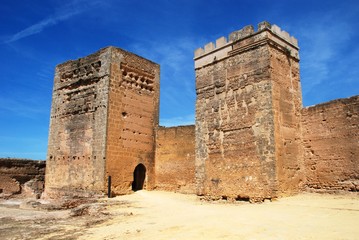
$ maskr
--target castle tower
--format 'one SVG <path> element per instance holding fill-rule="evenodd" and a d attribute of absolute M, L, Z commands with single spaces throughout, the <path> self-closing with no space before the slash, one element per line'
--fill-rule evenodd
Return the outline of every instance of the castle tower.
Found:
<path fill-rule="evenodd" d="M 122 194 L 142 188 L 153 188 L 154 181 L 155 132 L 158 126 L 159 98 L 159 65 L 133 54 L 115 47 L 108 47 L 81 59 L 66 62 L 57 66 L 54 81 L 46 172 L 45 187 L 45 192 L 48 197 L 55 197 L 63 195 L 78 196 L 87 196 L 95 194 L 103 194 L 107 192 L 107 180 L 110 175 L 113 194 Z"/>
<path fill-rule="evenodd" d="M 253 201 L 259 201 L 298 192 L 303 178 L 302 170 L 300 124 L 300 110 L 302 106 L 299 73 L 299 60 L 297 40 L 276 26 L 265 22 L 261 22 L 256 33 L 251 25 L 229 34 L 229 41 L 225 37 L 219 38 L 215 43 L 208 43 L 204 49 L 200 48 L 195 51 L 196 90 L 197 95 L 196 106 L 196 175 L 197 193 L 201 195 L 208 195 L 215 198 L 247 199 Z"/>

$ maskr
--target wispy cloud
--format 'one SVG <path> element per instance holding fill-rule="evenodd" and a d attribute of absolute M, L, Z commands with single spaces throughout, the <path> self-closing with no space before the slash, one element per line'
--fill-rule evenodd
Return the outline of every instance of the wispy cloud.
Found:
<path fill-rule="evenodd" d="M 83 12 L 99 4 L 99 1 L 89 1 L 91 2 L 83 5 L 84 1 L 80 0 L 75 0 L 64 6 L 58 9 L 54 14 L 49 16 L 42 20 L 6 38 L 2 43 L 11 43 L 27 37 L 36 34 L 40 33 L 46 28 L 57 24 Z"/>
<path fill-rule="evenodd" d="M 48 114 L 49 110 L 45 109 L 42 105 L 43 101 L 44 100 L 39 97 L 34 97 L 32 98 L 26 95 L 26 99 L 16 99 L 4 97 L 0 97 L 0 113 L 5 114 L 11 113 L 12 114 L 18 116 L 29 118 L 35 118 L 43 114 Z"/>
<path fill-rule="evenodd" d="M 161 125 L 169 126 L 194 124 L 195 89 L 195 82 L 193 60 L 193 51 L 199 45 L 198 39 L 181 37 L 168 41 L 150 41 L 133 44 L 129 50 L 147 58 L 160 64 L 161 68 L 161 89 L 160 112 L 161 116 L 166 116 L 170 115 L 174 117 L 170 119 L 160 119 Z M 176 116 L 173 116 L 174 112 L 173 109 L 178 109 L 175 112 Z M 192 117 L 181 117 L 190 115 Z"/>
<path fill-rule="evenodd" d="M 300 65 L 301 69 L 301 76 L 303 95 L 303 100 L 305 105 L 310 105 L 330 100 L 328 95 L 330 90 L 329 86 L 335 83 L 342 81 L 349 72 L 342 72 L 339 80 L 340 75 L 337 71 L 345 69 L 347 64 L 358 58 L 351 52 L 347 52 L 347 48 L 353 37 L 356 32 L 351 23 L 349 16 L 338 16 L 338 12 L 329 12 L 320 19 L 316 17 L 307 16 L 296 29 L 296 36 L 299 40 L 301 61 Z"/>
<path fill-rule="evenodd" d="M 195 124 L 195 118 L 194 114 L 189 115 L 180 117 L 166 118 L 160 118 L 160 125 L 163 126 L 167 127 L 178 126 L 192 125 Z"/>

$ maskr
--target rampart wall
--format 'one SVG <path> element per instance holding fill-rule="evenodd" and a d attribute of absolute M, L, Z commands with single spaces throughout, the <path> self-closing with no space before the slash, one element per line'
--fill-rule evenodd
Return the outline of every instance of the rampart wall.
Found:
<path fill-rule="evenodd" d="M 38 161 L 22 159 L 14 159 L 0 158 L 0 197 L 8 197 L 15 194 L 20 194 L 25 197 L 39 198 L 44 188 L 44 180 L 46 161 Z"/>
<path fill-rule="evenodd" d="M 156 160 L 155 164 L 156 182 L 156 189 L 170 191 L 185 193 L 195 193 L 195 125 L 190 126 L 168 127 L 161 127 L 158 129 L 156 143 Z"/>
<path fill-rule="evenodd" d="M 319 191 L 335 191 L 339 190 L 352 191 L 359 191 L 359 96 L 355 96 L 347 99 L 339 99 L 302 109 L 302 129 L 304 153 L 305 173 L 307 189 Z"/>
<path fill-rule="evenodd" d="M 110 75 L 110 64 L 111 48 L 105 48 L 95 53 L 83 58 L 66 62 L 56 67 L 54 82 L 50 122 L 48 152 L 46 174 L 46 196 L 56 198 L 60 195 L 83 195 L 102 194 L 105 184 L 105 168 L 106 154 L 105 150 L 106 142 L 109 79 Z"/>
<path fill-rule="evenodd" d="M 106 168 L 106 176 L 111 176 L 112 180 L 112 191 L 116 194 L 125 194 L 132 191 L 132 184 L 134 180 L 134 171 L 137 165 L 141 164 L 145 167 L 146 177 L 142 187 L 146 189 L 153 189 L 155 182 L 154 172 L 155 150 L 155 134 L 158 128 L 159 108 L 159 92 L 160 74 L 159 65 L 136 55 L 117 48 L 113 48 L 112 55 L 110 75 L 108 115 L 107 143 L 106 152 L 107 157 Z"/>
<path fill-rule="evenodd" d="M 142 164 L 143 168 L 142 175 L 146 174 L 141 185 L 149 189 L 154 187 L 155 133 L 158 126 L 159 86 L 159 65 L 129 52 L 113 47 L 107 47 L 93 54 L 79 59 L 66 62 L 57 66 L 55 74 L 51 113 L 46 175 L 46 197 L 56 198 L 62 195 L 71 196 L 83 196 L 102 195 L 107 193 L 108 177 L 111 177 L 111 190 L 113 194 L 124 194 L 132 191 L 134 179 L 134 171 L 137 165 Z"/>
<path fill-rule="evenodd" d="M 301 169 L 299 159 L 291 155 L 289 148 L 300 154 L 300 125 L 299 112 L 301 108 L 301 96 L 298 67 L 298 47 L 295 39 L 275 25 L 264 22 L 259 24 L 256 32 L 251 25 L 229 35 L 229 42 L 223 37 L 218 39 L 215 44 L 211 43 L 195 51 L 196 89 L 197 96 L 196 107 L 196 169 L 197 193 L 217 198 L 248 199 L 255 201 L 259 201 L 265 198 L 274 198 L 289 192 L 297 192 L 300 178 L 295 170 Z"/>
<path fill-rule="evenodd" d="M 228 38 L 222 37 L 196 50 L 194 60 L 196 79 L 196 125 L 166 128 L 158 127 L 159 110 L 160 72 L 159 65 L 129 52 L 113 47 L 108 47 L 86 57 L 61 64 L 56 67 L 51 114 L 46 174 L 46 196 L 58 198 L 62 195 L 103 195 L 107 190 L 107 178 L 111 177 L 112 194 L 123 194 L 142 189 L 157 189 L 204 195 L 214 199 L 225 199 L 259 201 L 294 194 L 305 188 L 309 189 L 358 191 L 359 182 L 358 96 L 347 99 L 341 99 L 302 109 L 298 45 L 297 40 L 277 26 L 262 21 L 255 32 L 253 25 L 231 33 Z M 7 178 L 9 192 L 18 192 L 18 184 Z"/>

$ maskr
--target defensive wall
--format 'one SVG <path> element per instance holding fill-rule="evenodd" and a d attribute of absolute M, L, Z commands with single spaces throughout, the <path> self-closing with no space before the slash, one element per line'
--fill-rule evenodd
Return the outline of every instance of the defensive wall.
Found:
<path fill-rule="evenodd" d="M 194 124 L 189 126 L 169 127 L 160 127 L 157 132 L 156 147 L 155 169 L 156 181 L 156 189 L 161 190 L 172 191 L 184 193 L 195 193 L 195 128 Z"/>
<path fill-rule="evenodd" d="M 303 178 L 303 165 L 301 160 L 300 111 L 302 107 L 299 74 L 299 58 L 297 41 L 279 28 L 266 22 L 261 22 L 256 32 L 251 25 L 229 34 L 229 41 L 224 37 L 219 38 L 215 44 L 211 43 L 195 51 L 196 91 L 197 95 L 196 108 L 196 165 L 197 193 L 201 195 L 208 195 L 217 198 L 248 199 L 254 201 L 281 196 L 298 192 Z"/>
<path fill-rule="evenodd" d="M 46 161 L 38 161 L 23 159 L 18 159 L 0 158 L 0 197 L 8 197 L 16 195 L 20 195 L 26 197 L 39 198 L 44 188 L 44 180 Z"/>
<path fill-rule="evenodd" d="M 58 65 L 55 74 L 47 160 L 45 197 L 104 195 L 109 187 L 113 195 L 129 193 L 144 188 L 193 193 L 215 199 L 224 199 L 258 201 L 294 194 L 307 189 L 358 191 L 358 151 L 358 96 L 334 101 L 303 109 L 299 70 L 299 47 L 296 39 L 275 25 L 262 21 L 255 32 L 253 25 L 231 33 L 228 38 L 222 37 L 195 51 L 194 63 L 196 76 L 196 125 L 166 128 L 158 126 L 159 92 L 159 65 L 122 49 L 109 47 L 83 58 Z"/>
<path fill-rule="evenodd" d="M 302 111 L 302 129 L 306 184 L 307 190 L 324 191 L 332 192 L 341 190 L 348 191 L 359 191 L 359 96 L 355 96 L 347 99 L 339 99 L 332 101 L 305 108 Z"/>
<path fill-rule="evenodd" d="M 46 174 L 46 196 L 51 198 L 76 195 L 88 196 L 107 193 L 107 185 L 110 180 L 112 194 L 124 194 L 144 186 L 150 189 L 154 187 L 154 179 L 155 135 L 158 125 L 159 77 L 159 65 L 133 54 L 115 47 L 108 47 L 86 57 L 66 62 L 57 66 L 54 80 Z M 136 183 L 133 179 L 134 170 L 136 166 L 140 181 Z"/>

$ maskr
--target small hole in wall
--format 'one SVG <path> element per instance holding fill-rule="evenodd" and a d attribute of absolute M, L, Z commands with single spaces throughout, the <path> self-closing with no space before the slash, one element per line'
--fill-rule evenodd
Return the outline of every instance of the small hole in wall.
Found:
<path fill-rule="evenodd" d="M 127 112 L 122 112 L 122 117 L 125 118 L 127 117 Z"/>
<path fill-rule="evenodd" d="M 239 196 L 234 199 L 237 201 L 242 201 L 249 202 L 250 200 L 250 198 L 246 196 L 245 197 Z"/>

